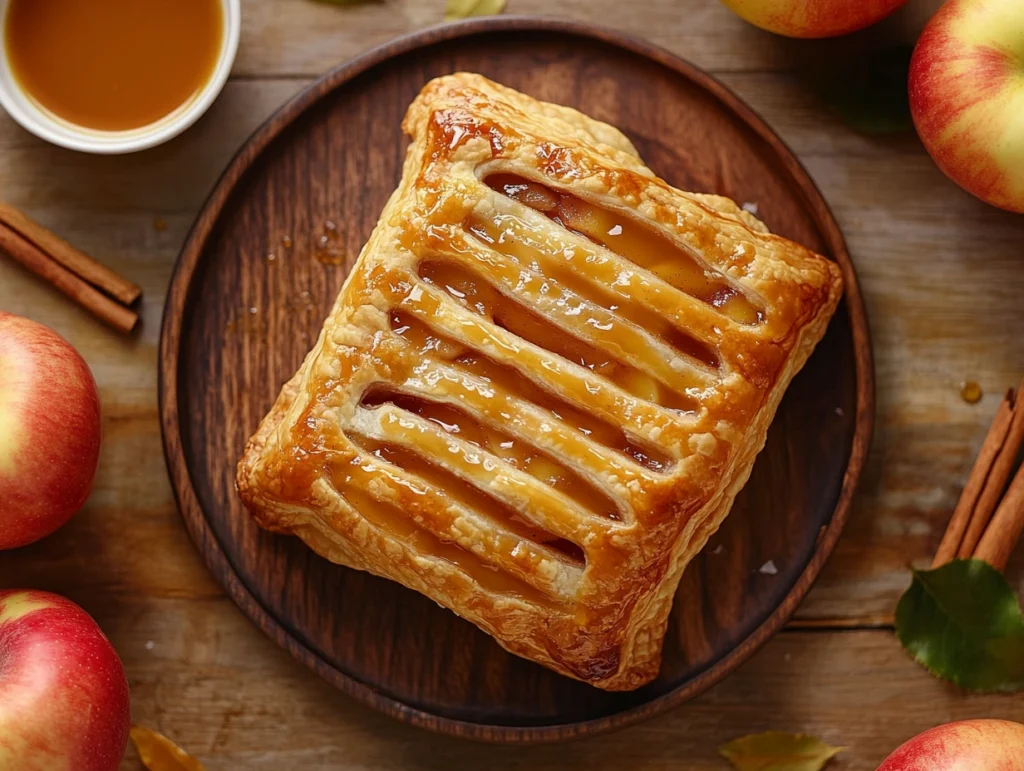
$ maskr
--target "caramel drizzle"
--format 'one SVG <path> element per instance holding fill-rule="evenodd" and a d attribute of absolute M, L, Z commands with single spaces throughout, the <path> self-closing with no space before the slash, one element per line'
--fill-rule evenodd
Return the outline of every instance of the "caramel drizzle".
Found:
<path fill-rule="evenodd" d="M 566 229 L 582 236 L 657 276 L 675 288 L 715 308 L 736 322 L 748 325 L 759 324 L 763 319 L 761 312 L 740 292 L 717 274 L 702 268 L 695 259 L 669 238 L 626 214 L 594 205 L 579 198 L 513 174 L 495 173 L 485 178 L 484 183 L 497 192 L 543 214 Z"/>
<path fill-rule="evenodd" d="M 422 280 L 442 290 L 458 303 L 519 338 L 581 366 L 608 380 L 636 398 L 670 409 L 682 412 L 694 412 L 699 406 L 698 400 L 686 392 L 687 383 L 682 374 L 678 376 L 678 390 L 629 364 L 623 362 L 618 357 L 566 332 L 531 309 L 507 297 L 470 269 L 446 260 L 426 260 L 420 263 L 418 274 Z M 612 327 L 603 330 L 610 333 L 615 326 L 612 320 Z"/>
<path fill-rule="evenodd" d="M 708 345 L 682 330 L 665 317 L 634 300 L 614 294 L 605 287 L 588 280 L 581 275 L 586 266 L 573 265 L 571 260 L 576 256 L 573 249 L 561 246 L 558 254 L 551 254 L 550 249 L 543 249 L 535 241 L 528 225 L 515 215 L 495 213 L 491 218 L 484 218 L 474 213 L 467 218 L 466 229 L 497 252 L 514 260 L 525 267 L 537 266 L 543 274 L 549 276 L 562 287 L 590 303 L 631 322 L 695 363 L 710 370 L 717 370 L 721 363 L 717 352 Z"/>
<path fill-rule="evenodd" d="M 494 384 L 549 413 L 561 422 L 597 443 L 630 459 L 650 471 L 663 472 L 674 463 L 673 458 L 656 448 L 633 440 L 618 426 L 602 419 L 597 414 L 584 411 L 544 389 L 512 367 L 495 361 L 436 332 L 414 317 L 401 311 L 391 313 L 390 325 L 393 332 L 410 343 L 423 356 L 428 355 L 448 363 L 457 370 Z"/>
<path fill-rule="evenodd" d="M 496 569 L 474 553 L 453 543 L 447 542 L 411 520 L 408 514 L 393 504 L 375 499 L 366 492 L 351 485 L 346 485 L 338 489 L 347 503 L 372 525 L 396 541 L 406 546 L 418 554 L 451 564 L 474 581 L 486 591 L 499 595 L 515 597 L 544 607 L 556 607 L 560 604 L 557 599 L 506 571 Z"/>
<path fill-rule="evenodd" d="M 523 540 L 545 546 L 566 563 L 578 568 L 585 566 L 585 555 L 579 546 L 526 520 L 514 509 L 503 501 L 480 490 L 456 474 L 407 448 L 356 434 L 350 434 L 349 438 L 362 451 L 388 463 L 422 481 L 425 485 L 444 492 L 447 496 L 467 510 Z"/>
<path fill-rule="evenodd" d="M 612 520 L 621 520 L 619 507 L 606 493 L 550 455 L 508 433 L 488 425 L 465 410 L 452 405 L 401 392 L 389 387 L 377 387 L 364 394 L 361 405 L 371 410 L 388 403 L 404 411 L 418 416 L 438 426 L 444 431 L 499 458 L 561 493 L 593 515 Z M 515 514 L 512 519 L 520 520 Z"/>

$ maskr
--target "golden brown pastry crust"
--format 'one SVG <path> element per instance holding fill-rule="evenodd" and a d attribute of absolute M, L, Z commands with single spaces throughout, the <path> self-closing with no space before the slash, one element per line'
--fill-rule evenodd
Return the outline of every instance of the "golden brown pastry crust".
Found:
<path fill-rule="evenodd" d="M 635 688 L 656 676 L 667 619 L 682 571 L 724 519 L 747 478 L 785 388 L 818 343 L 841 295 L 841 274 L 832 262 L 777 236 L 727 198 L 681 192 L 655 177 L 620 131 L 564 107 L 543 103 L 470 73 L 432 80 L 410 106 L 403 127 L 412 138 L 400 186 L 389 201 L 308 357 L 253 436 L 238 467 L 238 491 L 261 527 L 297 535 L 326 559 L 400 581 L 474 622 L 510 651 L 609 691 Z M 480 181 L 495 172 L 509 173 L 656 229 L 760 316 L 740 321 L 710 301 L 701 301 Z M 640 377 L 688 384 L 677 390 L 693 407 L 673 409 L 512 333 L 418 273 L 426 261 L 439 259 L 474 272 L 500 302 L 532 308 L 553 335 L 582 339 Z M 531 263 L 488 242 L 465 224 L 473 219 L 514 222 L 570 260 L 582 282 L 636 303 L 715 352 L 710 366 L 678 353 L 660 337 L 559 286 L 551 262 Z M 387 401 L 361 404 L 365 394 L 382 386 L 470 413 L 476 422 L 571 470 L 617 507 L 612 515 L 597 512 L 492 450 Z M 488 379 L 463 363 L 480 360 L 519 372 L 543 392 L 621 430 L 628 439 L 669 459 L 663 468 L 599 441 L 510 380 Z M 417 343 L 398 327 L 396 310 L 443 335 L 445 342 Z"/>

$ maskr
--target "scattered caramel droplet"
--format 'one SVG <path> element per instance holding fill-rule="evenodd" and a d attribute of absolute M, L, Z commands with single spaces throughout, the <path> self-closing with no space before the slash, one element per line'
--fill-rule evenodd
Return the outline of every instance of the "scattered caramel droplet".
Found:
<path fill-rule="evenodd" d="M 156 218 L 153 223 L 154 229 L 158 232 L 164 232 L 167 228 L 167 223 L 165 219 L 161 218 Z"/>
<path fill-rule="evenodd" d="M 287 235 L 282 236 L 282 244 L 285 249 L 291 249 L 293 246 L 293 240 L 291 236 L 286 234 Z"/>
<path fill-rule="evenodd" d="M 327 219 L 323 225 L 324 230 L 317 238 L 313 253 L 313 258 L 320 263 L 327 265 L 342 265 L 346 262 L 348 255 L 341 241 L 341 235 L 335 222 Z"/>
<path fill-rule="evenodd" d="M 333 246 L 318 250 L 314 254 L 315 259 L 322 264 L 327 265 L 343 265 L 346 261 L 347 253 Z"/>
<path fill-rule="evenodd" d="M 969 404 L 977 404 L 981 399 L 983 395 L 983 391 L 980 385 L 974 381 L 967 381 L 961 384 L 960 394 L 963 401 Z"/>

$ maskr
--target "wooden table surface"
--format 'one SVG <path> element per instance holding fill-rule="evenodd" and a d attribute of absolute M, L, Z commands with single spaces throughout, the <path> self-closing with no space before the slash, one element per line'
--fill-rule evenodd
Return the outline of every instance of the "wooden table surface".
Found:
<path fill-rule="evenodd" d="M 409 769 L 491 768 L 726 769 L 715 747 L 738 735 L 770 729 L 810 732 L 849 749 L 834 768 L 871 771 L 901 741 L 933 724 L 986 715 L 1024 721 L 1024 698 L 963 694 L 934 680 L 905 656 L 892 635 L 892 608 L 909 579 L 907 565 L 928 563 L 1003 390 L 1024 375 L 1024 217 L 1000 212 L 969 197 L 942 176 L 911 133 L 874 138 L 853 132 L 820 106 L 797 71 L 804 52 L 826 49 L 770 36 L 744 24 L 713 0 L 508 0 L 510 13 L 547 13 L 600 23 L 648 38 L 715 74 L 765 117 L 798 154 L 834 208 L 857 264 L 872 324 L 878 381 L 876 440 L 858 500 L 837 551 L 791 625 L 727 680 L 679 710 L 622 732 L 566 745 L 521 748 L 483 746 L 428 734 L 371 712 L 327 686 L 281 651 L 242 616 L 207 573 L 181 525 L 166 475 L 157 415 L 156 354 L 163 298 L 175 258 L 196 212 L 234 150 L 277 106 L 321 72 L 379 42 L 441 20 L 444 0 L 393 0 L 348 8 L 302 0 L 245 0 L 241 48 L 232 79 L 208 115 L 188 133 L 163 147 L 130 157 L 92 157 L 50 147 L 0 115 L 0 195 L 144 287 L 141 330 L 129 339 L 108 330 L 0 254 L 0 307 L 44 322 L 65 335 L 86 357 L 99 383 L 104 412 L 104 444 L 96 488 L 85 510 L 59 533 L 34 546 L 0 555 L 0 586 L 48 589 L 69 596 L 95 616 L 122 655 L 132 687 L 134 720 L 172 736 L 212 770 Z M 882 33 L 910 37 L 939 0 L 914 0 Z M 975 406 L 960 400 L 960 382 L 980 382 L 986 396 Z M 1015 588 L 1024 588 L 1024 546 L 1007 572 Z M 141 768 L 131 750 L 121 769 Z"/>

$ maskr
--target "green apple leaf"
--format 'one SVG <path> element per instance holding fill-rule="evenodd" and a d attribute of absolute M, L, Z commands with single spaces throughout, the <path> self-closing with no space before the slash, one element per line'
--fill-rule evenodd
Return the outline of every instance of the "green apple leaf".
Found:
<path fill-rule="evenodd" d="M 969 690 L 1014 692 L 1024 690 L 1024 619 L 1018 599 L 1002 574 L 982 559 L 964 559 L 953 561 L 934 570 L 914 571 L 911 585 L 901 598 L 896 609 L 895 625 L 897 638 L 910 655 L 937 677 Z"/>
<path fill-rule="evenodd" d="M 739 771 L 819 771 L 836 755 L 845 748 L 834 747 L 813 736 L 775 731 L 741 737 L 721 746 L 718 751 Z"/>
<path fill-rule="evenodd" d="M 191 756 L 163 735 L 153 730 L 136 725 L 131 727 L 130 735 L 143 764 L 148 771 L 204 771 L 203 767 L 200 762 Z"/>
<path fill-rule="evenodd" d="M 912 46 L 902 44 L 882 48 L 863 55 L 835 56 L 825 61 L 817 61 L 807 74 L 809 81 L 822 103 L 850 127 L 865 134 L 883 134 L 907 131 L 913 128 L 909 102 L 908 83 Z"/>
<path fill-rule="evenodd" d="M 507 0 L 446 0 L 445 20 L 450 21 L 475 16 L 498 15 L 503 11 Z"/>

